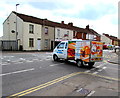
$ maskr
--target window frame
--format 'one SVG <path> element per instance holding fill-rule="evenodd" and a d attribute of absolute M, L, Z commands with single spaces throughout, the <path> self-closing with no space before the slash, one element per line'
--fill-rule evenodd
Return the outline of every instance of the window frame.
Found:
<path fill-rule="evenodd" d="M 65 47 L 65 42 L 63 43 L 60 43 L 57 47 L 57 49 L 64 49 Z M 62 45 L 63 44 L 63 47 L 59 47 Z"/>
<path fill-rule="evenodd" d="M 45 48 L 48 48 L 49 42 L 48 38 L 47 40 L 46 38 L 44 44 L 45 42 Z"/>
<path fill-rule="evenodd" d="M 33 24 L 29 24 L 29 32 L 30 34 L 34 34 L 34 25 Z"/>
<path fill-rule="evenodd" d="M 30 48 L 34 47 L 34 38 L 29 38 L 29 47 L 32 47 Z"/>
<path fill-rule="evenodd" d="M 60 29 L 57 29 L 57 37 L 60 38 Z"/>
<path fill-rule="evenodd" d="M 48 35 L 48 27 L 45 27 L 44 30 L 44 34 L 47 35 Z"/>

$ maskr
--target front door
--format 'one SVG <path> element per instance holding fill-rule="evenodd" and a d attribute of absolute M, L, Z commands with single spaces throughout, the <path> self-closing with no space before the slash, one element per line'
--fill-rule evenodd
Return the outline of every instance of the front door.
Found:
<path fill-rule="evenodd" d="M 39 38 L 37 41 L 37 50 L 41 50 L 41 40 Z"/>
<path fill-rule="evenodd" d="M 57 52 L 58 58 L 65 58 L 65 42 L 61 43 L 57 46 Z"/>

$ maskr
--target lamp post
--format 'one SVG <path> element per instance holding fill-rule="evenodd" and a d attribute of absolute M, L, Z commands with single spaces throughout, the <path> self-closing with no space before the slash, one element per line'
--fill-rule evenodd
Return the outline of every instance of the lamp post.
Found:
<path fill-rule="evenodd" d="M 18 34 L 17 29 L 17 6 L 21 4 L 16 4 L 16 38 L 17 48 L 18 50 L 18 46 L 17 37 Z"/>

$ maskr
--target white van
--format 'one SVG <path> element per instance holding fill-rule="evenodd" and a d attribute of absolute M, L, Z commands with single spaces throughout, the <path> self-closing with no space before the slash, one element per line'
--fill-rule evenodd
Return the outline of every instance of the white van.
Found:
<path fill-rule="evenodd" d="M 81 41 L 83 40 L 72 40 L 68 41 L 63 41 L 59 43 L 53 51 L 53 59 L 54 61 L 58 61 L 59 59 L 70 60 L 75 60 L 77 64 L 78 68 L 79 67 L 86 65 L 90 66 L 91 67 L 96 63 L 94 62 L 99 62 L 103 60 L 103 43 L 101 42 L 95 41 L 85 40 Z"/>

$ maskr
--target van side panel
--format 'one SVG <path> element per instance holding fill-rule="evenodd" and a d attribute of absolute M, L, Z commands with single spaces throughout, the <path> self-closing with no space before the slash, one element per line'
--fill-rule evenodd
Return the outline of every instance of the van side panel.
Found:
<path fill-rule="evenodd" d="M 86 62 L 90 62 L 90 53 L 91 55 L 90 49 L 91 51 L 90 45 L 90 41 L 83 41 L 81 42 L 80 53 L 80 58 L 81 60 Z"/>
<path fill-rule="evenodd" d="M 68 41 L 68 47 L 67 54 L 68 52 L 67 56 L 69 57 L 66 57 L 70 60 L 74 60 L 75 58 L 75 51 L 76 45 L 76 41 Z"/>

